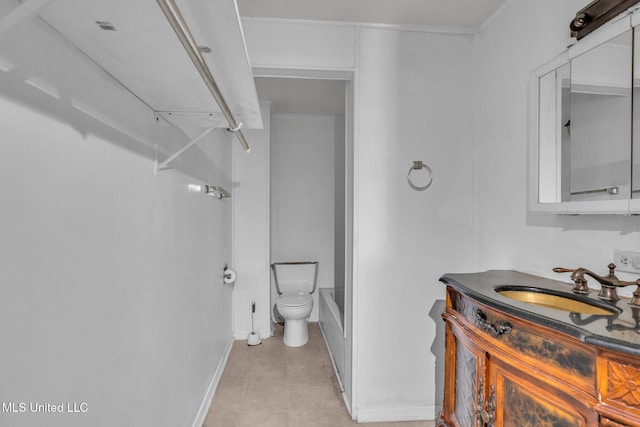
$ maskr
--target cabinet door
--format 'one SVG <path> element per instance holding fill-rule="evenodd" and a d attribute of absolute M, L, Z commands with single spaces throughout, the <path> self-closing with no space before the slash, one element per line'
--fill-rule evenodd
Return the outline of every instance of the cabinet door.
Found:
<path fill-rule="evenodd" d="M 447 364 L 448 368 L 445 374 L 445 398 L 443 415 L 446 423 L 440 425 L 449 425 L 459 427 L 471 427 L 482 426 L 477 415 L 478 392 L 482 389 L 483 379 L 485 375 L 485 353 L 469 339 L 462 334 L 458 336 L 449 323 L 447 323 L 448 334 L 446 343 L 447 349 Z"/>
<path fill-rule="evenodd" d="M 531 376 L 512 367 L 507 363 L 489 356 L 489 382 L 494 390 L 488 397 L 496 402 L 485 402 L 485 407 L 495 408 L 495 412 L 492 417 L 494 424 L 487 424 L 491 426 L 502 427 L 598 427 L 598 416 L 592 409 L 557 389 L 546 386 Z"/>

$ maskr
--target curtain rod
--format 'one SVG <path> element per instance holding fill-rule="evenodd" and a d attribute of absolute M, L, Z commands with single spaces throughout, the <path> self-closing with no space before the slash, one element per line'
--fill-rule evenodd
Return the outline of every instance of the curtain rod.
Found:
<path fill-rule="evenodd" d="M 229 124 L 227 130 L 235 134 L 245 152 L 249 152 L 250 148 L 241 130 L 242 124 L 236 121 L 213 76 L 200 50 L 183 17 L 174 0 L 156 0 L 179 39 L 207 87 L 213 96 Z"/>

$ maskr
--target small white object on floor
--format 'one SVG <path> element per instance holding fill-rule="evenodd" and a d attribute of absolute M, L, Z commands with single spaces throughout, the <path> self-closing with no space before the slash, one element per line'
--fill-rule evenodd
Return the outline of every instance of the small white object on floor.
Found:
<path fill-rule="evenodd" d="M 260 336 L 256 333 L 255 332 L 251 332 L 248 336 L 247 344 L 250 346 L 253 346 L 258 345 L 262 343 Z"/>

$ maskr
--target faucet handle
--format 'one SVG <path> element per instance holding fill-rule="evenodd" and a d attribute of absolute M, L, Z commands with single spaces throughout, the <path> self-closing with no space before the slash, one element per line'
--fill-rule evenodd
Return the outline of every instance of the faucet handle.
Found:
<path fill-rule="evenodd" d="M 556 267 L 552 270 L 557 273 L 572 273 L 571 278 L 574 282 L 574 286 L 571 290 L 575 293 L 582 294 L 587 294 L 590 292 L 586 280 L 583 276 L 584 269 L 582 267 L 575 269 L 571 269 L 560 267 Z"/>
<path fill-rule="evenodd" d="M 576 271 L 576 269 L 571 269 L 560 267 L 556 267 L 552 269 L 554 270 L 553 271 L 557 273 L 571 273 Z"/>
<path fill-rule="evenodd" d="M 639 283 L 638 283 L 638 287 L 634 293 L 633 292 L 633 297 L 630 303 L 631 306 L 636 307 L 640 307 L 640 283 Z M 638 282 L 640 282 L 640 279 L 639 281 Z"/>
<path fill-rule="evenodd" d="M 634 285 L 636 285 L 640 287 L 640 279 L 639 279 L 635 281 L 619 281 L 619 287 L 624 287 Z"/>

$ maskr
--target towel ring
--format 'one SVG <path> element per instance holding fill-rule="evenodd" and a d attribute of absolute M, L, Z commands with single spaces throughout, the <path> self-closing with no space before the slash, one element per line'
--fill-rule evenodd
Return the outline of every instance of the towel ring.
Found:
<path fill-rule="evenodd" d="M 433 175 L 432 171 L 429 166 L 428 166 L 421 161 L 413 161 L 413 164 L 410 168 L 407 175 L 407 179 L 410 187 L 417 191 L 423 191 L 430 187 L 433 181 Z M 429 180 L 427 184 L 423 186 L 417 186 L 412 182 L 411 178 L 411 174 L 413 170 L 420 170 L 425 168 L 429 175 Z"/>

